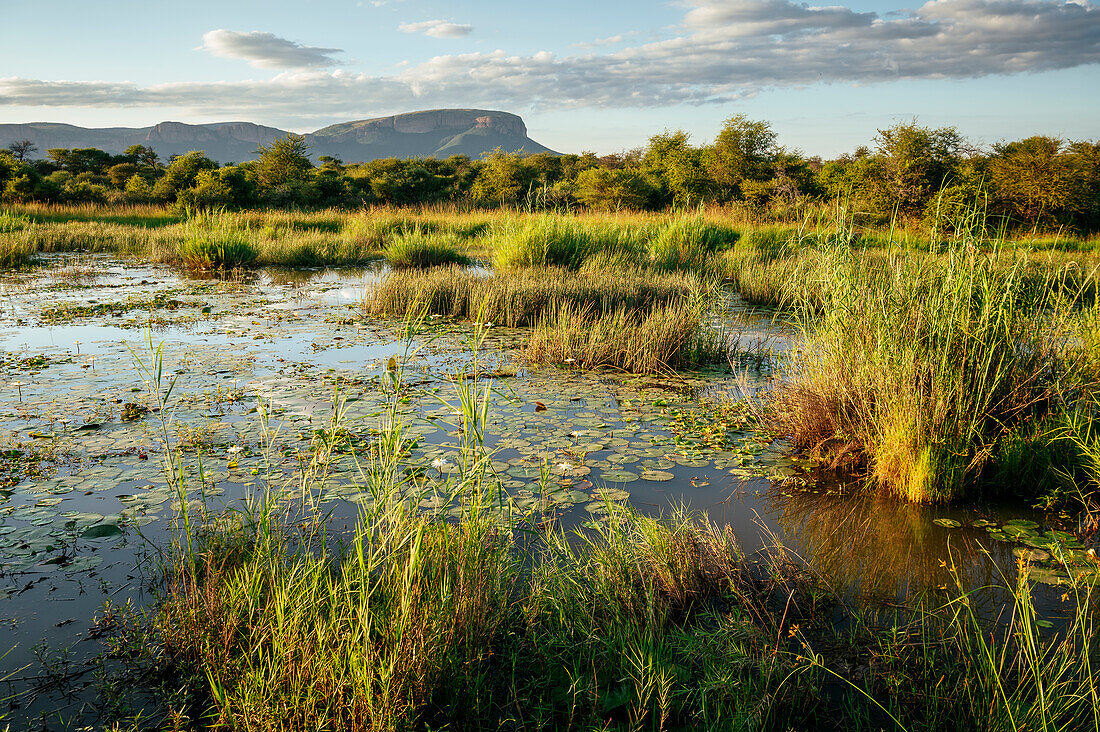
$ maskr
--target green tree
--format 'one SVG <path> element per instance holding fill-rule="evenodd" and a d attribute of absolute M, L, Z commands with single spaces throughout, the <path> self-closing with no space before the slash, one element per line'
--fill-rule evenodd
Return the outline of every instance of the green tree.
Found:
<path fill-rule="evenodd" d="M 709 173 L 719 188 L 721 199 L 734 200 L 746 197 L 746 180 L 760 184 L 772 179 L 778 151 L 776 144 L 776 135 L 767 122 L 750 120 L 740 113 L 727 119 L 707 157 Z M 759 190 L 761 186 L 755 185 L 752 190 Z"/>
<path fill-rule="evenodd" d="M 536 183 L 536 171 L 525 164 L 524 156 L 516 153 L 505 153 L 498 147 L 485 160 L 471 188 L 471 194 L 475 200 L 484 203 L 505 204 L 519 202 Z"/>
<path fill-rule="evenodd" d="M 122 199 L 128 203 L 139 204 L 150 203 L 154 201 L 155 197 L 153 189 L 146 178 L 139 174 L 134 174 L 126 183 Z"/>
<path fill-rule="evenodd" d="M 156 170 L 159 166 L 159 157 L 157 153 L 153 148 L 138 144 L 127 147 L 123 154 L 133 159 L 136 163 L 145 167 L 151 170 Z"/>
<path fill-rule="evenodd" d="M 652 191 L 644 177 L 636 171 L 595 167 L 583 171 L 577 176 L 575 184 L 575 197 L 582 203 L 590 208 L 611 209 L 640 209 L 645 206 Z"/>
<path fill-rule="evenodd" d="M 1061 139 L 1043 136 L 1034 136 L 1018 141 L 994 146 L 994 154 L 989 162 L 989 174 L 996 201 L 1009 215 L 1031 224 L 1050 218 L 1057 218 L 1073 208 L 1075 187 L 1071 157 L 1065 154 L 1065 143 Z"/>
<path fill-rule="evenodd" d="M 703 151 L 689 144 L 689 136 L 685 131 L 666 132 L 650 137 L 641 161 L 643 169 L 655 183 L 665 203 L 670 202 L 679 205 L 690 205 L 712 197 L 715 187 L 703 164 Z"/>
<path fill-rule="evenodd" d="M 271 190 L 292 183 L 304 183 L 308 180 L 313 169 L 313 165 L 307 154 L 309 147 L 303 136 L 291 134 L 286 137 L 274 140 L 270 145 L 258 147 L 258 158 L 252 169 L 257 182 L 262 190 Z"/>
<path fill-rule="evenodd" d="M 138 172 L 138 167 L 135 163 L 127 162 L 114 165 L 107 169 L 106 173 L 111 182 L 112 186 L 118 189 L 123 189 L 126 185 L 132 176 Z"/>
<path fill-rule="evenodd" d="M 867 184 L 871 187 L 870 196 L 882 209 L 888 210 L 894 206 L 905 215 L 922 212 L 933 196 L 948 183 L 960 164 L 963 142 L 961 136 L 953 126 L 935 129 L 920 126 L 913 122 L 894 126 L 888 129 L 878 131 L 876 138 L 875 175 Z"/>
<path fill-rule="evenodd" d="M 199 174 L 205 171 L 212 171 L 217 169 L 217 163 L 206 156 L 203 150 L 189 152 L 173 158 L 166 169 L 164 177 L 160 180 L 155 188 L 161 194 L 157 197 L 167 200 L 174 200 L 179 192 L 193 187 Z"/>

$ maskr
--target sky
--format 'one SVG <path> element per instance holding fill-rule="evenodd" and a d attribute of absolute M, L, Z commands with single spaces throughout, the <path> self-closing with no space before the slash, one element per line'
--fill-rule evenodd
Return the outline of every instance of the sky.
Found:
<path fill-rule="evenodd" d="M 337 122 L 443 107 L 494 109 L 522 114 L 532 138 L 556 151 L 610 153 L 642 145 L 653 134 L 682 128 L 699 144 L 711 141 L 727 118 L 738 113 L 770 122 L 781 144 L 809 155 L 835 156 L 870 142 L 878 129 L 913 120 L 931 127 L 954 126 L 977 146 L 1041 133 L 1074 139 L 1100 139 L 1100 4 L 1051 0 L 935 0 L 907 7 L 894 0 L 850 0 L 844 5 L 817 5 L 786 0 L 558 0 L 542 3 L 493 0 L 189 0 L 183 3 L 117 0 L 0 0 L 4 40 L 0 47 L 0 123 L 54 121 L 89 126 L 144 126 L 167 120 L 195 123 L 244 120 L 304 133 Z"/>

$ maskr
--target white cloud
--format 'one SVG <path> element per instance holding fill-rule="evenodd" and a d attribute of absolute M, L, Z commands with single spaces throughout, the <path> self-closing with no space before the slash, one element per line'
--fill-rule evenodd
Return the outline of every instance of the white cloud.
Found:
<path fill-rule="evenodd" d="M 675 37 L 660 41 L 561 56 L 545 53 L 511 55 L 503 51 L 442 55 L 384 76 L 311 68 L 299 59 L 296 69 L 265 80 L 213 83 L 203 82 L 140 86 L 125 82 L 72 82 L 14 78 L 0 79 L 0 105 L 28 106 L 175 107 L 209 115 L 257 115 L 290 118 L 390 113 L 429 106 L 491 106 L 497 108 L 640 107 L 723 102 L 752 95 L 770 87 L 801 86 L 820 82 L 871 83 L 903 79 L 973 78 L 990 75 L 1052 70 L 1100 63 L 1100 7 L 1056 0 L 932 0 L 904 14 L 859 13 L 847 8 L 806 6 L 783 0 L 693 0 Z M 293 46 L 308 58 L 327 58 L 334 50 Z M 409 24 L 406 32 L 428 32 L 437 25 Z"/>
<path fill-rule="evenodd" d="M 573 47 L 580 48 L 594 48 L 621 44 L 626 41 L 628 36 L 636 35 L 635 31 L 611 36 L 604 38 L 600 38 L 589 41 L 579 42 L 572 44 Z"/>
<path fill-rule="evenodd" d="M 219 57 L 246 60 L 252 67 L 274 69 L 299 69 L 329 67 L 342 63 L 332 58 L 332 54 L 341 53 L 342 49 L 307 46 L 264 32 L 257 31 L 243 32 L 218 29 L 203 34 L 203 45 L 199 48 Z"/>
<path fill-rule="evenodd" d="M 400 24 L 398 30 L 407 33 L 422 33 L 428 36 L 439 38 L 457 38 L 467 36 L 474 30 L 470 24 L 460 24 L 437 19 L 432 20 Z"/>

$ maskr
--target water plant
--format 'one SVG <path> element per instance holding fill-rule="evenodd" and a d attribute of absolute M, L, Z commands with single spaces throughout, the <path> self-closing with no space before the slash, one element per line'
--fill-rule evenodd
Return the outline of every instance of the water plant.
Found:
<path fill-rule="evenodd" d="M 580 274 L 561 268 L 532 268 L 488 274 L 455 267 L 439 267 L 426 270 L 405 269 L 389 273 L 364 299 L 363 309 L 370 314 L 402 317 L 424 306 L 430 314 L 466 319 L 483 318 L 494 323 L 513 327 L 531 325 L 558 306 L 567 303 L 601 313 L 620 308 L 643 310 L 693 295 L 702 289 L 699 279 L 687 273 L 649 274 L 636 271 L 588 270 Z"/>
<path fill-rule="evenodd" d="M 418 228 L 395 235 L 383 248 L 382 253 L 392 268 L 425 268 L 453 264 L 467 265 L 472 260 L 461 251 L 462 241 L 456 234 L 433 234 Z"/>
<path fill-rule="evenodd" d="M 571 368 L 609 367 L 635 373 L 660 373 L 726 360 L 730 350 L 726 334 L 710 326 L 707 316 L 709 303 L 706 297 L 696 296 L 642 311 L 621 307 L 599 314 L 589 307 L 567 303 L 550 312 L 536 324 L 525 353 L 530 361 L 562 365 Z"/>
<path fill-rule="evenodd" d="M 183 238 L 177 249 L 177 257 L 188 269 L 199 270 L 233 269 L 250 265 L 257 260 L 259 253 L 250 231 L 236 226 L 216 213 L 200 213 L 191 214 L 188 220 Z"/>
<path fill-rule="evenodd" d="M 900 497 L 917 502 L 947 501 L 959 497 L 991 462 L 999 441 L 1028 421 L 1073 400 L 1078 380 L 1072 376 L 1081 351 L 1067 346 L 1075 300 L 1056 282 L 1058 274 L 1049 270 L 1041 282 L 1026 275 L 1026 261 L 980 250 L 973 238 L 962 237 L 924 257 L 899 253 L 886 257 L 866 256 L 840 239 L 819 246 L 814 271 L 819 280 L 801 291 L 813 295 L 793 302 L 803 315 L 804 348 L 790 358 L 785 376 L 772 396 L 772 427 L 832 466 L 865 464 L 871 482 Z"/>

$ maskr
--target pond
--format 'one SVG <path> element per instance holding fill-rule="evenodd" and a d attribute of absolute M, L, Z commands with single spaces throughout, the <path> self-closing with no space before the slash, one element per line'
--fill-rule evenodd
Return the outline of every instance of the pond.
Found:
<path fill-rule="evenodd" d="M 349 443 L 370 438 L 389 398 L 383 389 L 388 360 L 411 350 L 404 372 L 407 395 L 401 406 L 408 432 L 417 439 L 413 457 L 441 475 L 454 465 L 453 379 L 471 364 L 474 326 L 433 317 L 409 344 L 402 339 L 404 323 L 362 317 L 358 306 L 383 269 L 265 270 L 233 280 L 191 279 L 170 268 L 86 255 L 51 256 L 37 269 L 0 276 L 0 643 L 12 721 L 28 720 L 44 713 L 78 714 L 86 660 L 101 652 L 95 619 L 106 603 L 149 606 L 149 583 L 179 506 L 163 475 L 161 423 L 184 452 L 191 498 L 214 508 L 237 505 L 267 484 L 292 491 L 315 430 L 328 429 L 336 400 L 343 402 Z M 749 430 L 741 398 L 765 388 L 785 349 L 797 347 L 797 334 L 767 313 L 753 312 L 732 294 L 714 320 L 752 352 L 734 363 L 696 372 L 655 377 L 528 366 L 517 356 L 525 331 L 490 327 L 477 355 L 480 372 L 494 375 L 486 435 L 495 468 L 518 510 L 551 514 L 569 528 L 598 522 L 613 501 L 656 515 L 684 505 L 734 529 L 748 553 L 780 541 L 831 587 L 859 602 L 893 602 L 953 585 L 952 567 L 974 588 L 1013 577 L 1019 557 L 1035 563 L 1034 577 L 1050 585 L 1037 600 L 1044 613 L 1058 615 L 1060 579 L 1043 547 L 1054 541 L 1080 559 L 1081 571 L 1092 571 L 1080 547 L 1057 520 L 1015 504 L 924 508 L 869 495 L 848 485 L 807 481 L 807 463 L 781 442 Z M 356 457 L 338 454 L 316 504 L 337 525 L 353 525 L 360 502 L 367 500 Z M 163 345 L 165 369 L 176 381 L 169 411 L 157 413 L 136 361 L 148 358 L 147 338 Z M 1002 599 L 991 591 L 983 596 L 993 613 Z M 270 414 L 266 434 L 260 412 Z"/>

